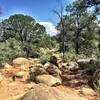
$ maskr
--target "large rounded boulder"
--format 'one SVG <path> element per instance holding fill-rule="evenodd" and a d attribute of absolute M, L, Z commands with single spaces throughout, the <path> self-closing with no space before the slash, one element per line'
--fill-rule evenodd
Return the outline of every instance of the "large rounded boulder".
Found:
<path fill-rule="evenodd" d="M 48 62 L 48 63 L 45 64 L 44 67 L 49 74 L 55 76 L 55 77 L 59 77 L 61 73 L 61 72 L 57 66 L 53 64 Z"/>
<path fill-rule="evenodd" d="M 52 76 L 53 75 L 40 75 L 36 77 L 37 84 L 38 83 L 43 83 L 49 86 L 53 86 L 60 85 L 62 83 L 60 79 Z"/>
<path fill-rule="evenodd" d="M 36 85 L 23 96 L 20 100 L 87 100 L 87 99 L 80 97 L 76 95 L 68 94 L 65 92 L 61 90 L 56 87 L 50 87 L 46 85 L 42 84 L 37 84 L 39 85 Z"/>
<path fill-rule="evenodd" d="M 46 68 L 40 67 L 30 67 L 29 71 L 30 79 L 30 80 L 35 81 L 36 81 L 36 76 L 46 74 L 48 74 L 45 69 Z"/>
<path fill-rule="evenodd" d="M 30 63 L 28 59 L 21 57 L 14 59 L 13 62 L 13 66 L 16 67 L 21 67 L 23 69 L 28 69 L 30 65 Z"/>

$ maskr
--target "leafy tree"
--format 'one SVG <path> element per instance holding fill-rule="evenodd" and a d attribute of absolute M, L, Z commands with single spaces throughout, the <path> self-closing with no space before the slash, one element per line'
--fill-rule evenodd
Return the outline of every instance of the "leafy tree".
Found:
<path fill-rule="evenodd" d="M 65 35 L 64 35 L 66 39 L 65 38 L 66 42 L 66 49 L 67 51 L 71 51 L 71 49 L 76 48 L 74 49 L 76 53 L 77 54 L 81 54 L 79 53 L 87 54 L 89 55 L 93 53 L 93 51 L 99 49 L 97 48 L 98 44 L 98 23 L 97 23 L 98 21 L 96 16 L 89 12 L 87 8 L 86 9 L 85 4 L 83 0 L 78 0 L 74 2 L 66 7 L 66 15 L 64 16 L 63 17 L 65 28 Z M 59 29 L 61 23 L 59 23 L 57 27 L 59 31 Z M 62 34 L 59 34 L 60 39 L 62 36 Z M 70 46 L 70 50 L 69 48 Z"/>
<path fill-rule="evenodd" d="M 35 19 L 31 18 L 33 17 L 23 15 L 21 14 L 16 14 L 12 16 L 11 16 L 7 19 L 6 19 L 0 23 L 0 44 L 2 47 L 0 49 L 1 55 L 1 59 L 5 57 L 10 58 L 8 59 L 12 59 L 18 56 L 36 57 L 40 56 L 39 55 L 39 50 L 41 47 L 45 47 L 46 48 L 48 44 L 48 47 L 51 47 L 50 35 L 49 37 L 46 32 L 45 27 L 41 25 L 38 23 L 36 23 Z M 6 51 L 4 53 L 2 50 L 2 49 Z M 46 43 L 43 42 L 45 41 Z"/>

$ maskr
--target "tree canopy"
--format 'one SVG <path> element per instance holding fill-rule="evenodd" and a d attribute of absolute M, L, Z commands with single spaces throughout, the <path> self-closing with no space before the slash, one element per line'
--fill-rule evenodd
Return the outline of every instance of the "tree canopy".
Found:
<path fill-rule="evenodd" d="M 1 44 L 0 53 L 0 58 L 1 60 L 5 58 L 5 57 L 13 59 L 14 58 L 18 56 L 20 56 L 35 57 L 39 56 L 39 48 L 43 47 L 46 48 L 52 46 L 51 43 L 50 39 L 51 39 L 49 35 L 46 32 L 46 30 L 44 26 L 39 24 L 40 23 L 36 23 L 35 19 L 29 16 L 24 15 L 20 14 L 16 14 L 11 16 L 7 19 L 3 20 L 0 24 L 0 46 Z M 48 45 L 48 47 L 46 44 L 45 46 L 44 40 Z"/>
<path fill-rule="evenodd" d="M 90 56 L 95 53 L 99 50 L 99 43 L 100 45 L 99 41 L 100 37 L 99 36 L 99 21 L 97 15 L 90 11 L 90 9 L 89 9 L 84 5 L 86 5 L 84 1 L 85 0 L 79 0 L 75 1 L 71 4 L 67 5 L 66 8 L 65 15 L 63 15 L 64 29 L 63 29 L 65 33 L 64 38 L 65 38 L 65 45 L 64 49 L 65 48 L 67 52 L 71 52 L 71 51 L 76 53 L 77 54 L 84 54 Z M 57 37 L 59 38 L 58 41 L 60 44 L 60 49 L 62 52 L 62 45 L 63 47 L 62 42 L 64 41 L 63 37 L 62 39 L 63 35 L 61 31 L 62 30 L 61 27 L 61 20 L 57 26 L 57 29 L 60 30 L 60 35 L 59 33 Z"/>

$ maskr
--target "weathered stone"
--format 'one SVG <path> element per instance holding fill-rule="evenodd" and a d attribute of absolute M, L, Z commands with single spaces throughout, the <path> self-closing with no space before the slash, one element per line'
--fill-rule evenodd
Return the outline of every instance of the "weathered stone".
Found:
<path fill-rule="evenodd" d="M 63 72 L 71 71 L 75 71 L 79 69 L 79 67 L 77 63 L 75 62 L 67 62 L 65 63 L 61 63 L 59 64 L 60 68 Z"/>
<path fill-rule="evenodd" d="M 94 88 L 100 90 L 100 69 L 97 69 L 94 73 L 92 78 L 92 82 L 94 86 Z"/>
<path fill-rule="evenodd" d="M 39 63 L 37 63 L 32 65 L 31 64 L 30 68 L 33 67 L 43 67 L 43 65 Z"/>
<path fill-rule="evenodd" d="M 67 69 L 70 70 L 72 70 L 73 71 L 78 69 L 79 67 L 77 63 L 75 62 L 69 62 L 67 65 Z"/>
<path fill-rule="evenodd" d="M 44 74 L 47 74 L 46 70 L 42 67 L 33 67 L 29 69 L 30 79 L 34 81 L 35 81 L 36 76 Z"/>
<path fill-rule="evenodd" d="M 23 96 L 20 100 L 88 100 L 82 97 L 80 97 L 76 95 L 71 94 L 67 94 L 66 92 L 61 90 L 56 87 L 50 87 L 44 84 L 40 84 L 36 85 Z"/>
<path fill-rule="evenodd" d="M 14 59 L 13 62 L 13 66 L 16 67 L 24 67 L 24 69 L 25 69 L 29 68 L 30 64 L 29 60 L 25 58 L 21 57 Z"/>
<path fill-rule="evenodd" d="M 60 79 L 57 78 L 50 75 L 40 75 L 36 77 L 36 82 L 39 83 L 43 83 L 49 86 L 60 85 L 62 83 Z"/>
<path fill-rule="evenodd" d="M 96 65 L 97 60 L 94 58 L 90 58 L 86 59 L 81 59 L 77 60 L 77 62 L 79 65 L 81 69 L 90 68 L 95 68 L 97 64 Z"/>
<path fill-rule="evenodd" d="M 18 71 L 15 75 L 16 77 L 23 78 L 23 77 L 25 73 L 21 71 L 19 73 Z"/>
<path fill-rule="evenodd" d="M 9 64 L 7 62 L 4 66 L 5 69 L 11 69 L 13 67 Z"/>
<path fill-rule="evenodd" d="M 96 95 L 96 94 L 93 89 L 87 87 L 83 87 L 80 92 L 81 93 L 85 95 Z"/>
<path fill-rule="evenodd" d="M 60 77 L 58 76 L 62 73 L 61 72 L 58 67 L 53 64 L 49 63 L 46 63 L 44 66 L 44 67 L 49 74 L 55 76 L 56 77 Z"/>

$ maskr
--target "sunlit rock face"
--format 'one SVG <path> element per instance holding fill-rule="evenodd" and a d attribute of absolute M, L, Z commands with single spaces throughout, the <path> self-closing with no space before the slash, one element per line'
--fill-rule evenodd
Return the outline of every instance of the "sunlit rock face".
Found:
<path fill-rule="evenodd" d="M 68 94 L 60 89 L 59 89 L 55 87 L 50 87 L 46 85 L 42 84 L 37 84 L 39 85 L 36 85 L 22 97 L 20 100 L 88 100 L 82 97 L 77 96 L 72 94 Z"/>

